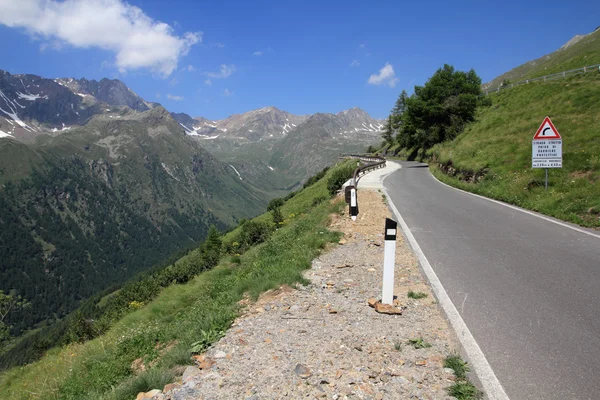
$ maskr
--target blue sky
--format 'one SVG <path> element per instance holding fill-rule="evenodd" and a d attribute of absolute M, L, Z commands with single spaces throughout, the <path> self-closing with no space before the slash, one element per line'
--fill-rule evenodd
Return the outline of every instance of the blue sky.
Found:
<path fill-rule="evenodd" d="M 0 0 L 0 68 L 13 73 L 31 73 L 47 77 L 119 78 L 146 100 L 159 102 L 171 111 L 216 119 L 270 105 L 297 114 L 340 111 L 355 106 L 361 107 L 375 117 L 385 118 L 402 88 L 410 92 L 415 84 L 421 85 L 445 62 L 462 70 L 475 69 L 485 82 L 522 63 L 554 51 L 573 36 L 593 31 L 600 23 L 600 3 L 593 1 L 550 2 L 509 0 L 500 2 L 472 1 L 310 1 L 159 1 L 139 0 L 126 3 L 120 0 Z"/>

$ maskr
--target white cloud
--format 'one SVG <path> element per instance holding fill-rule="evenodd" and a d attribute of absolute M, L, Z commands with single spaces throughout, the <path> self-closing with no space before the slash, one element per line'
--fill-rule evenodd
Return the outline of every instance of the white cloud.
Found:
<path fill-rule="evenodd" d="M 378 74 L 373 74 L 369 76 L 368 82 L 369 84 L 378 85 L 383 85 L 381 84 L 387 85 L 391 87 L 395 87 L 395 86 L 399 80 L 396 76 L 392 65 L 388 62 L 380 69 Z"/>
<path fill-rule="evenodd" d="M 0 24 L 15 28 L 23 28 L 35 38 L 54 43 L 66 44 L 80 48 L 100 48 L 115 53 L 114 65 L 122 72 L 144 68 L 165 76 L 170 75 L 176 68 L 181 57 L 187 54 L 193 45 L 202 41 L 202 32 L 187 32 L 179 37 L 168 24 L 152 19 L 139 8 L 126 3 L 121 0 L 23 0 L 19 1 L 7 0 L 0 0 Z"/>
<path fill-rule="evenodd" d="M 185 99 L 181 96 L 173 95 L 169 94 L 168 93 L 166 97 L 171 100 L 177 101 L 181 101 Z"/>
<path fill-rule="evenodd" d="M 235 93 L 234 92 L 229 90 L 229 89 L 226 88 L 224 91 L 223 95 L 227 97 L 231 96 Z"/>
<path fill-rule="evenodd" d="M 156 98 L 159 99 L 161 98 L 161 95 L 158 91 L 156 94 Z"/>
<path fill-rule="evenodd" d="M 188 65 L 186 68 L 186 69 L 188 72 L 192 72 L 196 71 L 196 68 L 192 65 Z"/>
<path fill-rule="evenodd" d="M 211 79 L 207 79 L 204 81 L 205 85 L 210 86 L 212 85 L 212 81 Z"/>
<path fill-rule="evenodd" d="M 234 64 L 228 65 L 222 64 L 220 67 L 220 71 L 218 72 L 208 72 L 205 74 L 209 77 L 218 79 L 221 78 L 226 78 L 233 74 L 235 72 L 236 68 Z"/>
<path fill-rule="evenodd" d="M 367 46 L 363 43 L 359 45 L 359 48 L 364 48 Z"/>
<path fill-rule="evenodd" d="M 265 53 L 262 51 L 256 51 L 252 54 L 255 56 L 261 56 Z"/>
<path fill-rule="evenodd" d="M 360 62 L 359 61 L 355 59 L 355 60 L 352 61 L 350 65 L 350 67 L 353 67 L 360 66 Z"/>

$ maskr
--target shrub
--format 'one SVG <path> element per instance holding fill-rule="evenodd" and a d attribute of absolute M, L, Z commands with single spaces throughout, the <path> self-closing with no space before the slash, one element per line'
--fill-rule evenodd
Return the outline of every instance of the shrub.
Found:
<path fill-rule="evenodd" d="M 283 205 L 285 201 L 283 198 L 273 198 L 269 203 L 267 209 L 269 211 L 271 211 L 282 206 L 284 206 Z"/>
<path fill-rule="evenodd" d="M 330 194 L 333 195 L 339 190 L 346 181 L 352 178 L 355 167 L 353 163 L 349 163 L 335 170 L 329 178 L 327 182 L 327 188 Z"/>

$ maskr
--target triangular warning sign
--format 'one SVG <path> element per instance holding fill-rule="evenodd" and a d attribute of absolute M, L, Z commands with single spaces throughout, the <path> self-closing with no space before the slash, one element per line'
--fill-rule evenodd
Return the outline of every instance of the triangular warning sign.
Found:
<path fill-rule="evenodd" d="M 532 140 L 555 139 L 562 139 L 558 131 L 553 124 L 549 117 L 545 117 L 545 118 L 540 126 L 537 131 Z"/>

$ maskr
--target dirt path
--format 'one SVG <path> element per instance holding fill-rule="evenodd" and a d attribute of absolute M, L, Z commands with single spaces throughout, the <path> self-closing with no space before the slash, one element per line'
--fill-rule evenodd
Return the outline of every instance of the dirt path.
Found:
<path fill-rule="evenodd" d="M 443 358 L 459 347 L 418 267 L 415 257 L 399 235 L 397 246 L 395 294 L 405 308 L 403 315 L 385 315 L 376 313 L 366 302 L 371 297 L 380 298 L 384 247 L 383 238 L 384 219 L 391 215 L 378 191 L 360 190 L 361 213 L 355 223 L 346 215 L 333 217 L 331 228 L 346 234 L 339 244 L 312 262 L 312 268 L 304 274 L 311 284 L 297 289 L 286 287 L 266 293 L 239 318 L 225 336 L 198 360 L 202 368 L 188 367 L 182 380 L 149 398 L 160 399 L 278 399 L 282 398 L 373 399 L 450 399 L 445 390 L 453 383 L 452 371 L 443 368 Z M 427 297 L 417 300 L 406 297 L 409 290 L 425 293 Z M 409 339 L 420 339 L 432 347 L 416 348 Z"/>

